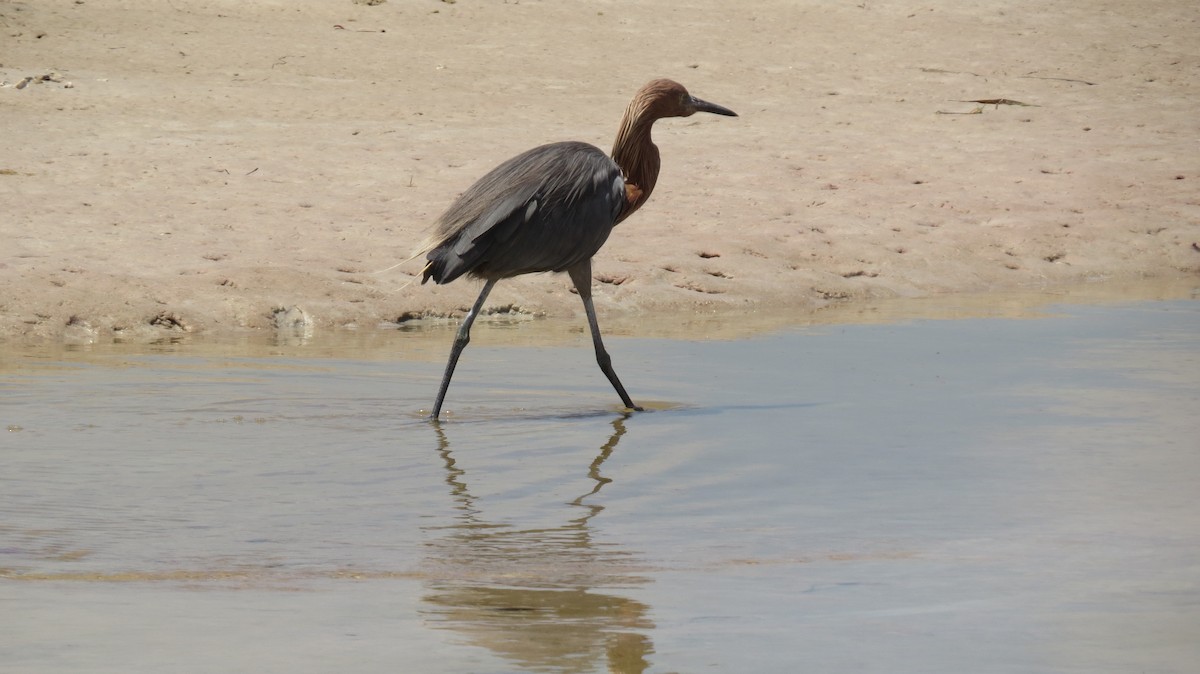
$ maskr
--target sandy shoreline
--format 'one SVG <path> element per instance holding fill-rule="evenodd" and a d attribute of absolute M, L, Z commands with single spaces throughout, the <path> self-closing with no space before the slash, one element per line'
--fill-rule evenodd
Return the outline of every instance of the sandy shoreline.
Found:
<path fill-rule="evenodd" d="M 156 3 L 0 2 L 0 121 L 8 145 L 0 158 L 0 339 L 22 341 L 149 339 L 174 332 L 268 331 L 308 320 L 315 331 L 462 312 L 479 288 L 469 281 L 436 288 L 409 282 L 421 265 L 404 261 L 449 200 L 495 164 L 537 143 L 576 138 L 608 149 L 620 114 L 636 87 L 656 75 L 678 79 L 697 95 L 735 109 L 742 117 L 665 120 L 654 131 L 665 166 L 648 206 L 618 228 L 594 264 L 601 323 L 657 312 L 797 310 L 834 302 L 959 292 L 1053 289 L 1083 282 L 1200 278 L 1200 56 L 1194 48 L 1200 8 L 1188 3 L 1114 1 L 1067 9 L 1028 2 L 930 2 L 918 10 L 896 3 L 756 3 L 752 12 L 733 3 L 558 3 L 388 2 L 374 7 L 347 2 L 298 9 L 282 2 Z M 491 305 L 514 313 L 555 316 L 582 313 L 565 277 L 539 275 L 501 283 Z M 970 103 L 996 99 L 1028 105 Z"/>

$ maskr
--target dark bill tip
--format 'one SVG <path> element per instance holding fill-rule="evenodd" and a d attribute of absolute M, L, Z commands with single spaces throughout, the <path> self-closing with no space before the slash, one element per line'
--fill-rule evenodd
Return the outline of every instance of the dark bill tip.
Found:
<path fill-rule="evenodd" d="M 714 114 L 737 117 L 738 115 L 728 108 L 693 97 L 692 102 L 696 111 L 702 112 L 706 112 Z"/>

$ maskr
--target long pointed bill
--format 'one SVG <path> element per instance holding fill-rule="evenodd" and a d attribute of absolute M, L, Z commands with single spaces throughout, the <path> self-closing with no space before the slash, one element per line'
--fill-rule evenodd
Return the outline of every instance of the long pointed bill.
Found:
<path fill-rule="evenodd" d="M 699 112 L 705 112 L 727 116 L 738 116 L 736 113 L 729 109 L 719 105 L 696 98 L 692 96 L 692 104 L 695 110 Z"/>

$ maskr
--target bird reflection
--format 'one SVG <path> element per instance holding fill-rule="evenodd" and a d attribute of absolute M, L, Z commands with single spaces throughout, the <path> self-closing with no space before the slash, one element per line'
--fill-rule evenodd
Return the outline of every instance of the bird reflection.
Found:
<path fill-rule="evenodd" d="M 464 636 L 472 645 L 486 647 L 499 656 L 524 668 L 560 672 L 585 672 L 600 669 L 622 673 L 639 673 L 648 668 L 647 657 L 654 650 L 645 632 L 653 627 L 645 604 L 623 596 L 597 591 L 649 582 L 637 573 L 635 556 L 608 543 L 595 542 L 589 524 L 605 507 L 586 501 L 612 481 L 599 471 L 626 432 L 624 415 L 612 421 L 613 432 L 589 466 L 588 477 L 596 483 L 590 490 L 569 502 L 581 514 L 558 526 L 523 529 L 487 521 L 467 486 L 467 472 L 456 462 L 443 429 L 437 426 L 438 450 L 446 466 L 446 481 L 457 508 L 456 522 L 446 527 L 427 527 L 441 534 L 429 544 L 430 590 L 424 598 L 431 618 Z"/>

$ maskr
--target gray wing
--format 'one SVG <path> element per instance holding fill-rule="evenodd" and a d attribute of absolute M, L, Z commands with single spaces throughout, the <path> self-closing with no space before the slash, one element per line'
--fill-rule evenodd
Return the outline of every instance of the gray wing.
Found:
<path fill-rule="evenodd" d="M 423 280 L 433 279 L 437 283 L 448 283 L 465 273 L 494 280 L 530 272 L 561 271 L 592 257 L 605 242 L 624 203 L 626 191 L 619 167 L 598 148 L 582 142 L 563 142 L 536 147 L 499 165 L 464 192 L 438 220 Z"/>

